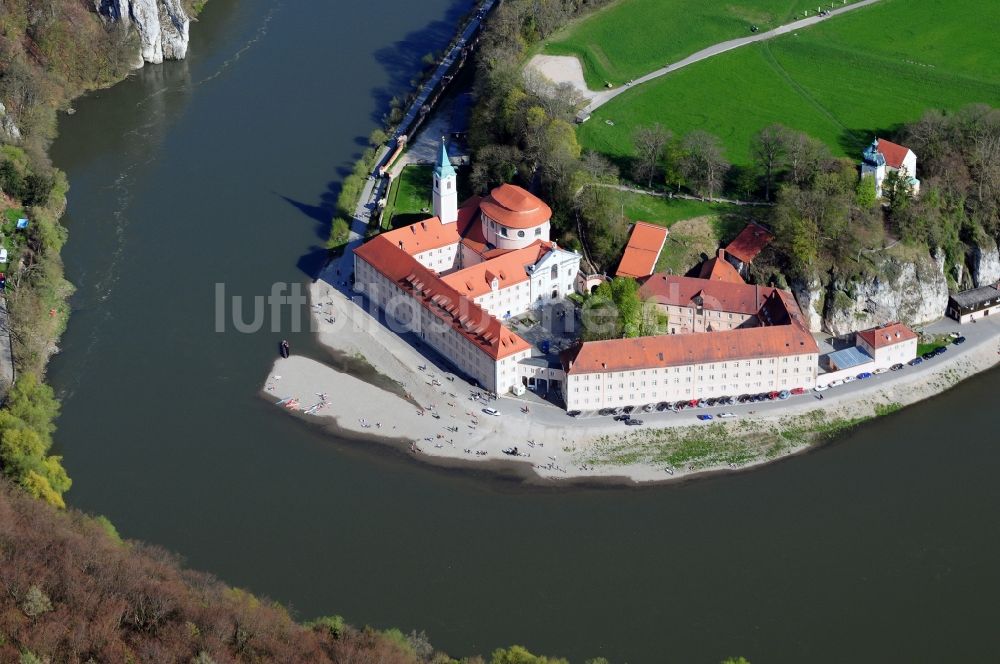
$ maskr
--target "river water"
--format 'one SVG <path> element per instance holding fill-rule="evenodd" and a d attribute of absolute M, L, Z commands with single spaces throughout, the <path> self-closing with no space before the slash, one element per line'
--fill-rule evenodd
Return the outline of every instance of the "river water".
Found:
<path fill-rule="evenodd" d="M 281 336 L 215 332 L 215 284 L 224 284 L 228 295 L 267 295 L 275 282 L 303 283 L 314 270 L 338 183 L 390 95 L 405 89 L 421 55 L 446 41 L 468 0 L 384 0 L 378 3 L 316 2 L 213 0 L 193 31 L 190 60 L 145 69 L 115 88 L 88 95 L 63 122 L 52 156 L 71 178 L 66 271 L 77 287 L 71 324 L 49 374 L 65 403 L 56 442 L 75 484 L 68 498 L 72 505 L 108 516 L 125 536 L 157 543 L 184 556 L 189 565 L 290 605 L 300 618 L 339 612 L 355 623 L 426 630 L 436 645 L 454 654 L 480 653 L 513 642 L 578 661 L 601 654 L 617 662 L 713 662 L 739 653 L 756 662 L 968 661 L 986 659 L 997 650 L 998 531 L 1000 446 L 993 403 L 1000 374 L 983 375 L 930 402 L 864 427 L 835 445 L 755 472 L 651 489 L 527 489 L 511 481 L 423 467 L 386 448 L 339 440 L 282 414 L 257 396 Z M 287 334 L 295 351 L 325 358 L 307 333 Z"/>

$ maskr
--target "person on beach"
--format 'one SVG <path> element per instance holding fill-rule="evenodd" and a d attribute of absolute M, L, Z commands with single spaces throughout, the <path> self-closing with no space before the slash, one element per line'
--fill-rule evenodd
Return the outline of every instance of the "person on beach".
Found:
<path fill-rule="evenodd" d="M 286 340 L 282 340 L 280 346 L 280 353 L 282 358 L 286 359 L 289 357 L 290 351 L 289 342 Z"/>

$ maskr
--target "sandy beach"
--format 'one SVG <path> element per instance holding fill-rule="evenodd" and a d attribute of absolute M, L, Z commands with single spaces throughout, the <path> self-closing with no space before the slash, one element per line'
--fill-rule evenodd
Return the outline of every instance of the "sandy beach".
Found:
<path fill-rule="evenodd" d="M 336 271 L 346 261 L 331 263 L 322 277 L 310 286 L 312 317 L 320 341 L 335 352 L 362 359 L 398 385 L 397 390 L 387 390 L 314 360 L 298 356 L 276 360 L 261 393 L 279 408 L 335 425 L 340 434 L 402 447 L 420 461 L 447 466 L 477 465 L 485 469 L 502 469 L 536 481 L 584 480 L 631 484 L 671 481 L 707 472 L 745 469 L 775 460 L 773 456 L 750 458 L 737 465 L 722 463 L 666 466 L 635 455 L 637 463 L 621 463 L 621 452 L 634 442 L 637 450 L 647 444 L 652 431 L 686 436 L 705 426 L 692 411 L 641 414 L 646 424 L 633 430 L 607 417 L 570 418 L 559 408 L 509 397 L 491 400 L 477 389 L 431 362 L 365 310 L 346 290 Z M 784 401 L 723 408 L 739 417 L 710 424 L 725 427 L 733 436 L 800 425 L 798 419 L 823 417 L 827 421 L 873 417 L 886 409 L 910 405 L 944 391 L 965 378 L 995 366 L 1000 358 L 1000 320 L 963 327 L 970 341 L 927 363 L 824 392 L 822 399 L 811 393 Z M 782 457 L 813 447 L 811 440 L 781 450 Z M 616 447 L 618 459 L 602 462 L 602 449 Z M 483 408 L 496 408 L 500 415 L 486 414 Z M 517 447 L 517 455 L 503 453 Z"/>

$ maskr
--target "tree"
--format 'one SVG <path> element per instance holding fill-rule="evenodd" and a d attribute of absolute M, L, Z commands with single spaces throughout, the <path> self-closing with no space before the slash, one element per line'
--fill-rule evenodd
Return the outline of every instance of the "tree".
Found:
<path fill-rule="evenodd" d="M 638 126 L 633 133 L 633 143 L 635 147 L 635 160 L 633 168 L 633 176 L 638 180 L 645 180 L 647 187 L 651 186 L 654 178 L 660 169 L 660 165 L 664 157 L 665 148 L 673 135 L 658 123 L 651 126 Z"/>
<path fill-rule="evenodd" d="M 377 128 L 370 133 L 369 138 L 369 144 L 375 147 L 381 146 L 387 142 L 388 136 L 384 130 Z"/>
<path fill-rule="evenodd" d="M 786 153 L 787 131 L 785 127 L 779 124 L 772 124 L 759 131 L 753 138 L 751 142 L 751 153 L 757 166 L 761 171 L 764 179 L 765 191 L 765 200 L 771 201 L 771 192 L 776 174 Z"/>
<path fill-rule="evenodd" d="M 788 180 L 799 187 L 807 184 L 820 172 L 822 163 L 828 155 L 828 151 L 825 145 L 802 132 L 789 131 L 784 134 L 785 150 L 784 161 L 788 171 Z"/>
<path fill-rule="evenodd" d="M 583 314 L 583 339 L 588 341 L 623 338 L 633 338 L 641 335 L 643 328 L 643 307 L 638 294 L 638 283 L 632 278 L 616 277 L 600 284 L 591 297 L 587 300 Z"/>
<path fill-rule="evenodd" d="M 857 183 L 856 187 L 855 198 L 856 202 L 861 209 L 870 209 L 874 207 L 877 200 L 877 196 L 875 178 L 870 176 L 862 176 Z"/>
<path fill-rule="evenodd" d="M 701 196 L 713 197 L 720 189 L 730 165 L 723 156 L 720 142 L 717 137 L 701 130 L 695 130 L 688 134 L 682 142 L 683 155 L 680 163 L 681 169 L 688 184 Z"/>

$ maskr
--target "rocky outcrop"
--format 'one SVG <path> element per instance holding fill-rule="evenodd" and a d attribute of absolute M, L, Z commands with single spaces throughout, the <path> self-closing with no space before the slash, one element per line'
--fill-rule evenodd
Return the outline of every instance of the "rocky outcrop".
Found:
<path fill-rule="evenodd" d="M 823 328 L 823 313 L 826 292 L 822 283 L 816 277 L 806 281 L 793 281 L 788 285 L 798 304 L 800 309 L 808 324 L 811 332 L 820 332 Z"/>
<path fill-rule="evenodd" d="M 4 104 L 0 101 L 0 138 L 7 142 L 18 142 L 21 138 L 21 132 L 14 121 L 7 112 Z"/>
<path fill-rule="evenodd" d="M 1000 281 L 1000 252 L 995 241 L 990 239 L 974 245 L 969 254 L 969 261 L 970 274 L 974 287 L 978 287 L 993 284 Z"/>
<path fill-rule="evenodd" d="M 166 59 L 183 59 L 186 55 L 189 38 L 189 27 L 190 21 L 179 0 L 100 0 L 99 12 L 112 21 L 128 25 L 135 29 L 139 37 L 140 48 L 136 65 L 140 67 L 145 63 L 161 63 Z"/>
<path fill-rule="evenodd" d="M 822 330 L 837 336 L 892 321 L 899 320 L 910 325 L 918 325 L 942 318 L 946 309 L 948 298 L 948 288 L 944 270 L 944 252 L 938 252 L 932 257 L 904 260 L 892 255 L 879 258 L 870 276 L 855 276 L 847 279 L 835 278 L 826 285 Z"/>

